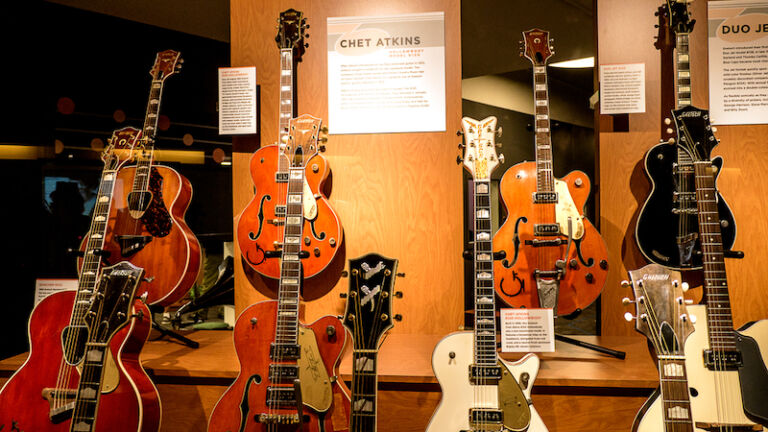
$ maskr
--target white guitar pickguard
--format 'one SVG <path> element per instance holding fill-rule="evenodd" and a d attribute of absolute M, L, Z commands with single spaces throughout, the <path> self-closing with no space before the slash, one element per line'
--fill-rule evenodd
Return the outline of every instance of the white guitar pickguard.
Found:
<path fill-rule="evenodd" d="M 304 180 L 304 186 L 302 195 L 303 197 L 303 212 L 305 220 L 313 220 L 317 217 L 317 213 L 318 213 L 316 200 L 312 191 L 305 177 Z"/>
<path fill-rule="evenodd" d="M 572 238 L 575 240 L 581 239 L 584 234 L 584 226 L 581 213 L 577 208 L 570 194 L 567 183 L 561 180 L 555 179 L 555 190 L 558 197 L 558 201 L 556 205 L 556 220 L 560 228 L 561 235 L 568 235 L 568 219 L 571 219 Z"/>

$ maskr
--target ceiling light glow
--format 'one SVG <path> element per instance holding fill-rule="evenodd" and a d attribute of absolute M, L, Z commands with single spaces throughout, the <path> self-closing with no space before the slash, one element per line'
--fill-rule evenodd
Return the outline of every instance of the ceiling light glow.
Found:
<path fill-rule="evenodd" d="M 568 68 L 590 68 L 594 67 L 594 57 L 586 57 L 588 58 L 583 58 L 554 63 L 550 64 L 551 67 Z"/>

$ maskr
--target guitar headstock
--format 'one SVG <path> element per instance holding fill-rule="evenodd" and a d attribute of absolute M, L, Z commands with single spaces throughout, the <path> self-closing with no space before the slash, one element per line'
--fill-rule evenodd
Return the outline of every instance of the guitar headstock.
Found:
<path fill-rule="evenodd" d="M 167 78 L 180 70 L 184 61 L 178 51 L 170 50 L 166 50 L 157 53 L 154 65 L 150 70 L 150 74 L 154 80 L 159 80 L 163 81 Z"/>
<path fill-rule="evenodd" d="M 319 143 L 328 139 L 320 135 L 326 133 L 326 129 L 322 127 L 322 120 L 307 114 L 289 120 L 288 133 L 285 137 L 285 142 L 280 145 L 281 154 L 288 158 L 289 166 L 295 168 L 304 167 L 307 163 L 319 150 Z"/>
<path fill-rule="evenodd" d="M 142 134 L 140 130 L 132 127 L 127 127 L 113 131 L 112 135 L 109 139 L 106 146 L 102 152 L 101 158 L 105 165 L 105 170 L 116 171 L 126 163 L 133 159 L 133 150 Z"/>
<path fill-rule="evenodd" d="M 401 293 L 393 292 L 398 260 L 387 258 L 377 254 L 368 254 L 349 261 L 349 277 L 350 283 L 343 322 L 353 335 L 354 349 L 364 349 L 377 350 L 382 337 L 393 325 L 393 319 L 399 319 L 399 316 L 392 316 L 392 296 L 402 297 Z"/>
<path fill-rule="evenodd" d="M 309 45 L 304 42 L 304 38 L 310 36 L 304 32 L 310 27 L 308 26 L 302 12 L 296 10 L 291 8 L 280 13 L 278 32 L 275 39 L 279 49 L 293 49 L 293 59 L 300 62 L 307 46 Z"/>
<path fill-rule="evenodd" d="M 700 109 L 691 105 L 672 111 L 677 133 L 677 145 L 687 152 L 690 156 L 693 162 L 710 160 L 712 151 L 718 142 L 714 135 L 714 131 L 711 125 L 708 110 Z"/>
<path fill-rule="evenodd" d="M 467 117 L 462 118 L 462 129 L 461 133 L 464 141 L 460 146 L 464 149 L 463 157 L 459 157 L 458 162 L 463 161 L 464 167 L 468 170 L 475 180 L 490 180 L 491 174 L 498 164 L 504 162 L 504 155 L 497 155 L 496 150 L 497 145 L 495 141 L 497 134 L 500 134 L 500 128 L 497 128 L 497 117 L 491 116 L 480 121 Z"/>
<path fill-rule="evenodd" d="M 685 341 L 694 329 L 690 318 L 687 313 L 683 292 L 687 285 L 681 281 L 680 272 L 670 270 L 657 264 L 650 264 L 640 269 L 629 272 L 630 278 L 629 282 L 624 281 L 623 285 L 632 287 L 636 312 L 636 330 L 646 336 L 651 342 L 658 355 L 683 355 Z M 630 304 L 630 300 L 625 298 L 623 303 Z M 626 318 L 632 320 L 631 314 L 627 313 Z"/>
<path fill-rule="evenodd" d="M 688 8 L 688 4 L 692 3 L 692 0 L 666 0 L 658 9 L 655 13 L 659 18 L 657 41 L 655 45 L 657 49 L 661 49 L 666 48 L 671 49 L 676 47 L 676 34 L 691 33 L 695 24 L 696 20 L 691 20 Z"/>
<path fill-rule="evenodd" d="M 554 53 L 554 49 L 551 45 L 552 39 L 550 39 L 548 31 L 534 28 L 523 32 L 523 40 L 520 44 L 521 51 L 520 55 L 526 57 L 532 62 L 534 66 L 545 66 L 548 60 Z"/>
<path fill-rule="evenodd" d="M 84 317 L 84 321 L 88 329 L 89 335 L 89 342 L 107 343 L 115 333 L 127 323 L 130 318 L 135 292 L 143 277 L 144 269 L 137 267 L 125 260 L 113 266 L 103 268 L 89 307 Z"/>

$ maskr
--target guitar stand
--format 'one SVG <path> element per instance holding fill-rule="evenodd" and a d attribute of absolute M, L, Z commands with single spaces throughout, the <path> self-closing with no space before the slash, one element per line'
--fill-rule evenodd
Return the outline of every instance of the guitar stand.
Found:
<path fill-rule="evenodd" d="M 152 328 L 161 333 L 160 338 L 167 336 L 173 339 L 175 339 L 187 346 L 194 349 L 199 348 L 199 342 L 190 339 L 173 330 L 167 328 L 158 323 L 155 319 L 155 314 L 162 313 L 164 312 L 164 307 L 159 305 L 148 305 L 152 316 Z"/>

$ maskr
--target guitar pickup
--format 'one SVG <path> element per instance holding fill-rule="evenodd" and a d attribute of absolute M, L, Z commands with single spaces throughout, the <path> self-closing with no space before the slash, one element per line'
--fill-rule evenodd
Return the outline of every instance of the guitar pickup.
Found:
<path fill-rule="evenodd" d="M 558 203 L 558 196 L 557 192 L 533 192 L 533 199 L 534 203 L 538 204 L 545 203 Z"/>
<path fill-rule="evenodd" d="M 740 351 L 727 350 L 723 351 L 715 351 L 708 349 L 703 352 L 705 366 L 710 370 L 736 370 L 743 366 L 742 356 Z"/>
<path fill-rule="evenodd" d="M 274 360 L 276 359 L 289 361 L 292 360 L 297 360 L 300 358 L 300 354 L 301 350 L 299 344 L 278 344 L 272 343 L 270 346 L 270 359 Z"/>
<path fill-rule="evenodd" d="M 289 173 L 287 172 L 277 172 L 275 176 L 275 179 L 276 183 L 288 183 L 289 177 Z"/>
<path fill-rule="evenodd" d="M 534 224 L 534 236 L 552 236 L 559 235 L 560 231 L 560 225 L 555 223 L 556 224 Z"/>
<path fill-rule="evenodd" d="M 115 237 L 121 249 L 121 253 L 122 257 L 128 257 L 136 253 L 144 248 L 149 243 L 153 240 L 153 236 L 133 235 L 119 235 Z"/>
<path fill-rule="evenodd" d="M 291 383 L 296 379 L 298 379 L 299 370 L 297 365 L 279 364 L 270 364 L 269 369 L 269 378 L 271 382 L 276 383 L 288 382 Z"/>
<path fill-rule="evenodd" d="M 267 394 L 266 398 L 267 406 L 272 407 L 283 407 L 288 408 L 290 407 L 295 408 L 297 403 L 294 388 L 292 387 L 273 387 L 271 386 L 267 388 Z"/>
<path fill-rule="evenodd" d="M 469 423 L 474 427 L 492 425 L 501 425 L 503 421 L 503 412 L 497 409 L 479 408 L 474 408 L 469 410 Z"/>
<path fill-rule="evenodd" d="M 470 382 L 476 385 L 480 385 L 483 382 L 492 382 L 490 384 L 497 382 L 501 379 L 502 370 L 500 366 L 487 366 L 469 365 L 469 378 Z"/>
<path fill-rule="evenodd" d="M 525 240 L 525 245 L 529 245 L 535 247 L 561 246 L 567 243 L 567 241 L 559 238 L 555 239 L 545 240 L 532 239 L 534 240 Z"/>

